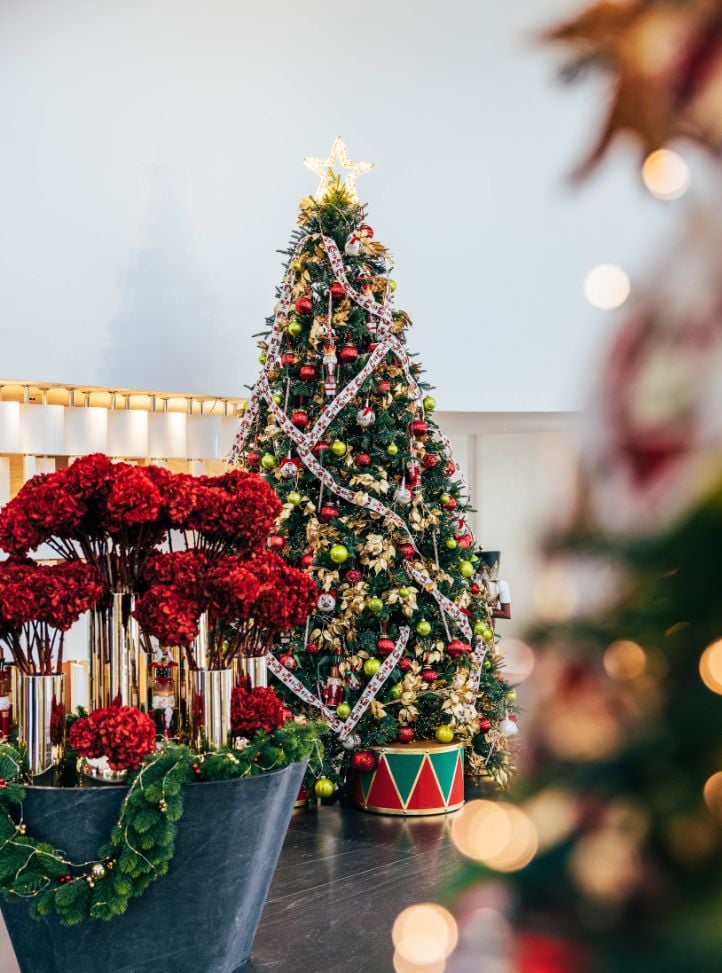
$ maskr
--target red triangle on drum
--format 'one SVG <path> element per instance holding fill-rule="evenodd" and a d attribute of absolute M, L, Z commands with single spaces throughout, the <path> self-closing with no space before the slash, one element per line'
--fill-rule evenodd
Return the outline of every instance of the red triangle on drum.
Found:
<path fill-rule="evenodd" d="M 448 803 L 450 807 L 464 802 L 464 788 L 463 765 L 463 752 L 460 750 L 454 779 L 450 793 Z"/>
<path fill-rule="evenodd" d="M 381 809 L 394 810 L 403 810 L 403 806 L 389 769 L 384 755 L 382 755 L 379 762 L 366 802 L 369 806 Z"/>
<path fill-rule="evenodd" d="M 427 756 L 426 756 L 412 794 L 407 805 L 408 810 L 430 810 L 437 809 L 441 810 L 446 806 L 446 802 L 440 790 L 437 780 Z"/>
<path fill-rule="evenodd" d="M 353 774 L 352 785 L 352 799 L 354 803 L 359 804 L 365 803 L 365 797 L 360 777 L 362 776 L 357 772 Z"/>

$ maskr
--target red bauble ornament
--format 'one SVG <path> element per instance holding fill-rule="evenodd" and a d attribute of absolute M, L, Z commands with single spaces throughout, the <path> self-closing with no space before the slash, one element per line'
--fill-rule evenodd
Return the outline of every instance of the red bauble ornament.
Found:
<path fill-rule="evenodd" d="M 332 505 L 328 504 L 322 506 L 319 512 L 319 516 L 322 521 L 327 522 L 336 518 L 339 516 L 339 509 Z"/>
<path fill-rule="evenodd" d="M 428 683 L 434 683 L 438 678 L 438 674 L 435 670 L 431 669 L 423 669 L 421 675 L 422 680 Z"/>
<path fill-rule="evenodd" d="M 261 458 L 261 454 L 254 450 L 252 450 L 247 453 L 246 457 L 246 461 L 248 465 L 254 467 L 259 465 Z"/>
<path fill-rule="evenodd" d="M 412 660 L 408 657 L 403 657 L 398 661 L 397 665 L 400 671 L 405 672 L 410 669 L 412 664 Z"/>
<path fill-rule="evenodd" d="M 386 656 L 392 653 L 395 647 L 395 643 L 393 639 L 386 637 L 382 637 L 377 640 L 376 646 L 379 655 Z"/>
<path fill-rule="evenodd" d="M 446 651 L 449 656 L 453 657 L 457 657 L 471 650 L 471 646 L 458 639 L 453 639 L 446 647 Z"/>
<path fill-rule="evenodd" d="M 316 376 L 316 370 L 314 366 L 309 364 L 305 364 L 300 367 L 299 372 L 299 377 L 303 380 L 313 380 Z"/>
<path fill-rule="evenodd" d="M 268 547 L 272 550 L 279 551 L 284 548 L 286 541 L 285 536 L 275 533 L 269 536 L 268 541 Z"/>
<path fill-rule="evenodd" d="M 403 559 L 408 560 L 412 559 L 416 555 L 415 549 L 413 545 L 409 543 L 406 543 L 399 545 L 398 550 L 401 555 Z"/>
<path fill-rule="evenodd" d="M 312 313 L 313 309 L 313 303 L 310 297 L 306 296 L 303 296 L 297 300 L 295 306 L 298 313 L 303 315 Z"/>
<path fill-rule="evenodd" d="M 332 299 L 339 300 L 345 297 L 345 289 L 343 285 L 338 282 L 334 282 L 330 287 L 330 292 Z"/>
<path fill-rule="evenodd" d="M 371 462 L 371 458 L 369 454 L 361 452 L 354 455 L 354 462 L 357 467 L 364 467 L 369 466 Z"/>
<path fill-rule="evenodd" d="M 279 657 L 279 661 L 284 667 L 290 671 L 294 671 L 297 667 L 297 663 L 293 655 L 289 654 L 285 654 Z"/>
<path fill-rule="evenodd" d="M 320 650 L 320 646 L 315 642 L 309 642 L 305 647 L 305 651 L 313 655 L 317 654 Z"/>
<path fill-rule="evenodd" d="M 443 505 L 446 510 L 452 510 L 456 508 L 457 504 L 456 498 L 450 495 L 447 500 Z"/>
<path fill-rule="evenodd" d="M 307 552 L 302 555 L 300 562 L 301 568 L 306 569 L 310 568 L 312 566 L 314 559 L 313 553 Z"/>
<path fill-rule="evenodd" d="M 491 721 L 487 718 L 482 718 L 479 723 L 479 729 L 481 733 L 485 733 L 489 731 L 492 725 Z"/>
<path fill-rule="evenodd" d="M 446 478 L 450 478 L 455 474 L 456 470 L 456 466 L 455 462 L 450 460 L 446 464 L 443 471 Z"/>
<path fill-rule="evenodd" d="M 348 583 L 352 585 L 356 584 L 362 580 L 362 574 L 360 570 L 356 569 L 350 569 L 346 571 L 345 578 Z"/>
<path fill-rule="evenodd" d="M 474 582 L 470 586 L 470 591 L 472 595 L 476 595 L 480 594 L 481 589 L 478 583 Z"/>
<path fill-rule="evenodd" d="M 367 237 L 369 239 L 373 239 L 374 235 L 374 231 L 370 226 L 366 224 L 361 224 L 358 231 L 360 235 Z"/>
<path fill-rule="evenodd" d="M 352 363 L 356 361 L 359 355 L 358 349 L 352 345 L 343 346 L 338 353 L 338 358 L 345 363 Z"/>
<path fill-rule="evenodd" d="M 282 355 L 280 360 L 282 366 L 287 367 L 292 367 L 296 365 L 298 359 L 295 353 L 291 352 L 287 352 Z"/>
<path fill-rule="evenodd" d="M 417 438 L 421 438 L 427 435 L 429 430 L 426 421 L 421 419 L 414 419 L 409 424 L 409 431 L 411 435 Z"/>
<path fill-rule="evenodd" d="M 466 534 L 456 537 L 456 539 L 459 547 L 463 549 L 468 549 L 472 544 L 472 538 L 470 534 Z"/>
<path fill-rule="evenodd" d="M 377 383 L 376 390 L 378 394 L 388 394 L 391 390 L 391 383 L 386 380 L 381 380 Z"/>
<path fill-rule="evenodd" d="M 403 743 L 408 743 L 413 740 L 415 735 L 414 730 L 410 727 L 400 727 L 397 734 L 397 738 L 398 742 Z"/>
<path fill-rule="evenodd" d="M 359 773 L 371 773 L 375 770 L 376 764 L 376 760 L 374 754 L 369 751 L 360 751 L 352 755 L 351 762 L 352 768 Z"/>
<path fill-rule="evenodd" d="M 291 416 L 291 422 L 300 429 L 306 428 L 310 421 L 308 414 L 302 410 L 294 412 Z"/>
<path fill-rule="evenodd" d="M 330 447 L 329 443 L 325 441 L 319 441 L 312 449 L 312 453 L 315 458 L 319 458 L 323 452 L 327 451 Z"/>
<path fill-rule="evenodd" d="M 431 453 L 426 453 L 422 460 L 422 464 L 425 469 L 432 469 L 436 466 L 439 461 L 438 455 Z"/>

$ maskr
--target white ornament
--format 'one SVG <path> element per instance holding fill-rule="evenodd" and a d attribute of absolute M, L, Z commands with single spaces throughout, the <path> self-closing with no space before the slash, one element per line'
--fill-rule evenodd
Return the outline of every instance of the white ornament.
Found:
<path fill-rule="evenodd" d="M 361 250 L 361 240 L 355 231 L 347 239 L 344 250 L 347 255 L 352 256 L 358 256 Z"/>
<path fill-rule="evenodd" d="M 512 720 L 506 718 L 499 723 L 499 730 L 505 738 L 510 738 L 514 736 L 518 733 L 518 725 Z"/>
<path fill-rule="evenodd" d="M 348 750 L 353 750 L 360 745 L 361 741 L 360 733 L 353 733 L 343 741 L 343 747 Z"/>
<path fill-rule="evenodd" d="M 320 611 L 328 612 L 334 610 L 336 606 L 336 598 L 334 593 L 330 592 L 323 592 L 318 596 L 317 605 Z"/>
<path fill-rule="evenodd" d="M 365 406 L 356 413 L 356 423 L 363 428 L 367 428 L 371 426 L 375 423 L 376 419 L 375 413 L 373 411 L 369 406 Z"/>
<path fill-rule="evenodd" d="M 287 459 L 280 465 L 280 470 L 281 476 L 285 479 L 290 479 L 298 474 L 298 468 L 295 462 L 291 459 Z"/>
<path fill-rule="evenodd" d="M 406 506 L 410 504 L 412 500 L 412 495 L 410 490 L 404 486 L 397 489 L 394 495 L 395 502 L 402 506 Z"/>

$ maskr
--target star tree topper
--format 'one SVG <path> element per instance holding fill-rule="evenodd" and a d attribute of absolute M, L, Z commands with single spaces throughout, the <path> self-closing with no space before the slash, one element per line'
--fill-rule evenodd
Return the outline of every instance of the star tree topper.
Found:
<path fill-rule="evenodd" d="M 305 157 L 304 164 L 322 178 L 314 197 L 318 200 L 322 200 L 332 186 L 342 178 L 342 174 L 337 174 L 333 168 L 338 159 L 342 169 L 347 170 L 344 181 L 344 187 L 354 200 L 358 199 L 355 183 L 356 178 L 366 173 L 373 167 L 373 163 L 362 161 L 355 162 L 349 160 L 344 140 L 340 135 L 334 142 L 328 158 Z"/>

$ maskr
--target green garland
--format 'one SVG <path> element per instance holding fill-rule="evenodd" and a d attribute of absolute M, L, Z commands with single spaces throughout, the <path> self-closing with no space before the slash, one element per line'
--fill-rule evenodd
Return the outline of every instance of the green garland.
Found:
<path fill-rule="evenodd" d="M 22 803 L 25 797 L 21 754 L 10 744 L 0 744 L 0 890 L 9 901 L 28 900 L 33 918 L 56 914 L 63 925 L 72 926 L 89 919 L 109 920 L 125 912 L 130 900 L 143 894 L 153 881 L 166 874 L 174 852 L 177 825 L 183 814 L 183 788 L 189 782 L 228 780 L 279 769 L 315 753 L 320 762 L 322 754 L 319 731 L 314 723 L 303 726 L 291 722 L 271 733 L 259 732 L 248 747 L 238 750 L 230 748 L 199 754 L 182 745 L 170 744 L 148 756 L 139 770 L 129 777 L 129 789 L 108 842 L 99 849 L 96 860 L 73 864 L 51 845 L 31 837 L 22 818 Z M 19 806 L 19 821 L 10 813 L 13 805 Z"/>

